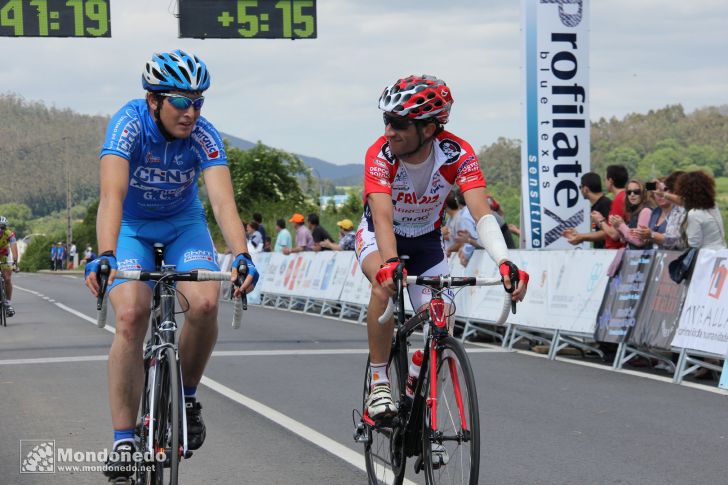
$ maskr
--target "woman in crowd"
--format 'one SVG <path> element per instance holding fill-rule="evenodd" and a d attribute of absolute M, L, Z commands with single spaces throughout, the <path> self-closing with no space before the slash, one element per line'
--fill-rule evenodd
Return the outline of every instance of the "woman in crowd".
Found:
<path fill-rule="evenodd" d="M 686 172 L 677 171 L 657 181 L 657 187 L 653 194 L 656 206 L 652 211 L 648 226 L 638 225 L 637 229 L 630 229 L 633 235 L 654 244 L 653 248 L 662 249 L 684 250 L 685 246 L 680 229 L 686 215 L 685 210 L 681 205 L 674 203 L 668 195 L 673 193 L 677 179 Z"/>
<path fill-rule="evenodd" d="M 726 248 L 725 237 L 725 232 L 721 215 L 715 201 L 715 183 L 712 177 L 700 170 L 683 174 L 677 181 L 677 185 L 675 189 L 676 195 L 682 198 L 687 215 L 683 227 L 683 237 L 688 247 L 715 249 Z"/>
<path fill-rule="evenodd" d="M 646 240 L 633 234 L 629 229 L 634 229 L 641 225 L 647 226 L 650 220 L 653 204 L 650 194 L 646 191 L 643 183 L 636 179 L 632 179 L 627 184 L 625 191 L 626 195 L 625 206 L 626 221 L 617 215 L 610 216 L 609 221 L 610 225 L 619 232 L 620 238 L 627 243 L 629 249 L 642 249 L 646 244 Z"/>

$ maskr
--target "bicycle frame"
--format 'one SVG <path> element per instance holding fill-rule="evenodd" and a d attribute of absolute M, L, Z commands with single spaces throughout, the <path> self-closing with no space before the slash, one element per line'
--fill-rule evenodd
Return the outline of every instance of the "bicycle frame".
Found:
<path fill-rule="evenodd" d="M 178 365 L 179 360 L 178 347 L 176 341 L 177 324 L 175 317 L 175 291 L 161 279 L 154 287 L 150 319 L 150 337 L 145 344 L 144 353 L 145 366 L 147 370 L 153 369 L 156 362 L 163 358 L 163 350 L 170 347 L 178 360 L 168 365 Z M 181 407 L 179 415 L 182 429 L 182 445 L 181 456 L 187 458 L 191 456 L 187 446 L 187 429 L 186 414 Z M 148 425 L 149 429 L 147 446 L 147 452 L 155 453 L 153 440 L 155 435 L 154 420 L 145 415 L 144 420 L 149 419 Z M 179 395 L 179 402 L 184 404 L 181 367 L 178 367 Z M 175 267 L 158 264 L 156 269 L 164 274 L 173 274 Z M 146 378 L 152 377 L 151 386 L 145 388 L 156 390 L 156 374 L 151 371 L 146 374 Z M 159 397 L 154 392 L 150 404 L 150 410 L 155 409 L 155 399 Z"/>

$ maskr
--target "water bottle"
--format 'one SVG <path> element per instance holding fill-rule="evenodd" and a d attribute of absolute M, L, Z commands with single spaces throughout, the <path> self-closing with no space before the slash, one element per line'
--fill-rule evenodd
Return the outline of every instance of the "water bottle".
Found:
<path fill-rule="evenodd" d="M 408 398 L 413 399 L 421 367 L 423 360 L 424 355 L 422 351 L 418 349 L 413 355 L 412 360 L 409 367 L 408 375 L 406 385 L 406 394 Z"/>

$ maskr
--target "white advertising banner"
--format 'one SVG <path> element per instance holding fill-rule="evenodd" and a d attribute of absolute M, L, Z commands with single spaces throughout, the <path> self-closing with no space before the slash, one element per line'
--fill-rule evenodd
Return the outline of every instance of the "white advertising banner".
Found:
<path fill-rule="evenodd" d="M 597 314 L 608 282 L 607 270 L 616 253 L 612 250 L 531 251 L 523 250 L 511 250 L 510 257 L 516 265 L 529 273 L 530 279 L 527 296 L 524 301 L 517 305 L 517 313 L 509 315 L 507 322 L 518 325 L 575 333 L 592 334 L 595 330 Z M 470 318 L 487 321 L 495 321 L 501 311 L 504 294 L 502 286 L 465 288 L 456 299 L 458 314 Z M 492 277 L 498 274 L 496 265 L 484 251 L 476 251 L 465 271 L 466 275 Z M 459 298 L 465 299 L 464 305 Z"/>
<path fill-rule="evenodd" d="M 346 272 L 346 279 L 343 290 L 341 294 L 341 302 L 363 305 L 367 305 L 369 302 L 371 289 L 371 285 L 362 272 L 356 259 L 357 258 L 353 258 Z"/>
<path fill-rule="evenodd" d="M 715 250 L 701 249 L 690 282 L 686 299 L 684 303 L 677 330 L 672 342 L 672 346 L 702 351 L 725 356 L 728 352 L 728 250 Z"/>
<path fill-rule="evenodd" d="M 580 191 L 580 175 L 590 171 L 590 132 L 588 90 L 589 45 L 588 32 L 589 0 L 522 0 L 524 44 L 525 108 L 525 132 L 522 147 L 522 230 L 525 247 L 531 249 L 555 249 L 572 248 L 561 235 L 565 228 L 575 228 L 579 232 L 589 232 L 589 203 L 582 198 Z"/>

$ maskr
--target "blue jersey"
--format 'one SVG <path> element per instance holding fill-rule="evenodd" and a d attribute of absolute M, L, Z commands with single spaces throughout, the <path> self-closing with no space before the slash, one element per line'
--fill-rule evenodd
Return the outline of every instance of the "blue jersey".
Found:
<path fill-rule="evenodd" d="M 123 219 L 157 219 L 178 214 L 184 211 L 204 213 L 198 195 L 197 180 L 202 170 L 217 165 L 228 165 L 222 139 L 212 124 L 202 117 L 198 119 L 190 137 L 168 141 L 160 132 L 144 99 L 131 100 L 115 114 L 108 125 L 106 138 L 99 156 L 110 154 L 119 156 L 129 161 L 129 187 L 123 206 Z"/>

